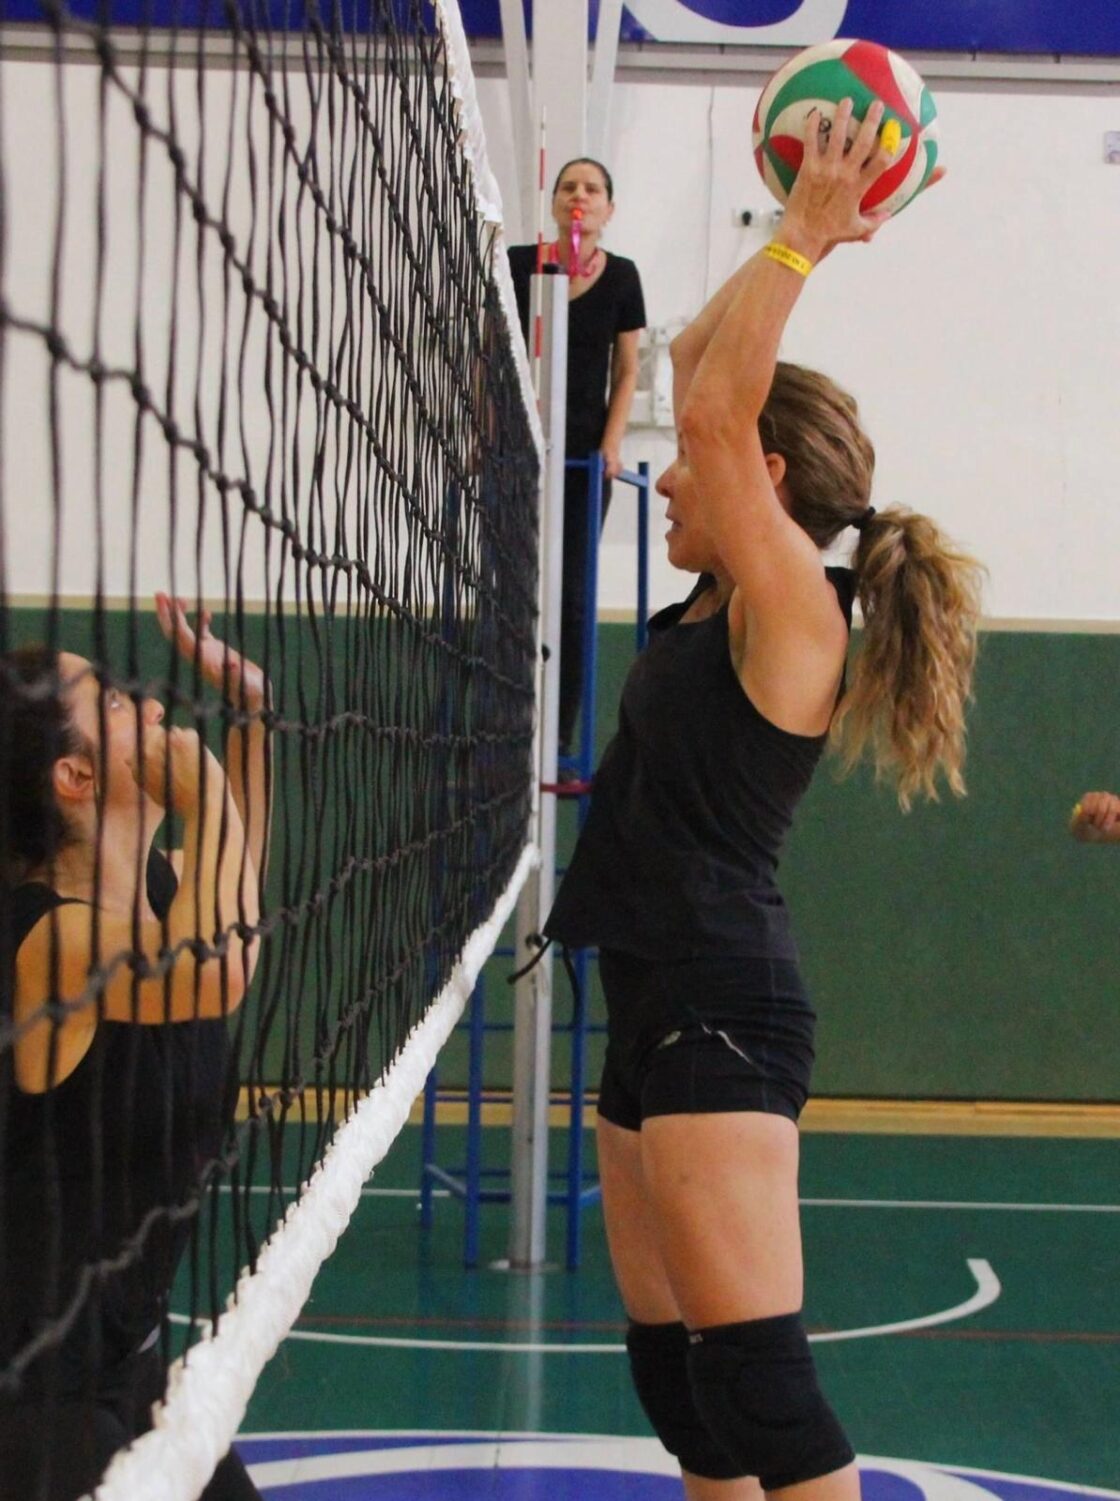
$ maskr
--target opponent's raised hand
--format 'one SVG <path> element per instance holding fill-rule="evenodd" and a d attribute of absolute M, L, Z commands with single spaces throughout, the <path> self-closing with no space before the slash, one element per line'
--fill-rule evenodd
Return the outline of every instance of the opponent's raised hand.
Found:
<path fill-rule="evenodd" d="M 266 707 L 269 699 L 268 684 L 262 669 L 211 632 L 212 611 L 204 609 L 199 612 L 192 628 L 185 602 L 157 592 L 155 598 L 157 617 L 165 638 L 174 643 L 181 656 L 192 665 L 196 663 L 204 680 L 219 692 L 224 692 L 232 704 L 253 711 Z"/>

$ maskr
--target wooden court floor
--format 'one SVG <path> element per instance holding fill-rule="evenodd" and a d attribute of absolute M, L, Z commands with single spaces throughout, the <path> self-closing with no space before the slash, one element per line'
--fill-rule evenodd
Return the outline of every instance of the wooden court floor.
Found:
<path fill-rule="evenodd" d="M 806 1312 L 824 1385 L 860 1453 L 866 1501 L 1058 1501 L 1058 1497 L 1120 1495 L 1120 1140 L 816 1130 L 804 1136 L 802 1187 L 807 1276 Z M 528 1276 L 462 1266 L 462 1207 L 441 1198 L 430 1235 L 417 1228 L 418 1132 L 410 1126 L 366 1191 L 358 1215 L 320 1275 L 304 1315 L 259 1382 L 239 1444 L 264 1494 L 279 1501 L 545 1501 L 668 1501 L 683 1494 L 630 1389 L 622 1343 L 625 1324 L 612 1286 L 598 1207 L 586 1210 L 583 1268 Z M 504 1209 L 493 1207 L 483 1222 L 484 1261 L 505 1256 Z M 558 1253 L 564 1231 L 557 1211 L 549 1227 Z M 455 1158 L 454 1131 L 443 1130 L 440 1150 Z"/>

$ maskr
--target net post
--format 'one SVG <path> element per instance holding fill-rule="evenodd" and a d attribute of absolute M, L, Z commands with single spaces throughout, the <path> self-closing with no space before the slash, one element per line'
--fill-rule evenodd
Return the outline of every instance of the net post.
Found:
<path fill-rule="evenodd" d="M 541 784 L 554 788 L 557 774 L 560 621 L 564 504 L 568 297 L 568 279 L 553 273 L 532 277 L 534 315 L 539 307 L 541 342 L 539 407 L 546 444 L 546 460 L 542 474 L 539 701 L 536 761 L 538 772 L 534 819 L 540 863 L 527 882 L 517 906 L 515 943 L 519 965 L 532 956 L 553 897 L 556 857 L 556 796 L 538 791 Z M 550 952 L 517 981 L 514 996 L 513 1100 L 509 1261 L 511 1268 L 528 1269 L 540 1266 L 545 1258 L 552 1005 L 552 965 Z"/>
<path fill-rule="evenodd" d="M 521 0 L 500 0 L 501 31 L 514 135 L 521 148 L 518 163 L 518 206 L 521 233 L 518 238 L 528 239 L 532 229 L 535 198 L 532 188 L 535 174 L 532 158 L 534 140 L 531 78 L 524 12 Z"/>
<path fill-rule="evenodd" d="M 613 91 L 622 17 L 622 0 L 600 0 L 595 38 L 593 67 L 588 112 L 588 149 L 592 156 L 605 160 L 608 144 L 611 96 Z"/>

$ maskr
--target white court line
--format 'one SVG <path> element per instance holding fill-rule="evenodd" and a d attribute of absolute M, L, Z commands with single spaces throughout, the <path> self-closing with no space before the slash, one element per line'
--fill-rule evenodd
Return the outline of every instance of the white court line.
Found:
<path fill-rule="evenodd" d="M 627 1352 L 624 1344 L 591 1344 L 525 1343 L 510 1341 L 481 1341 L 339 1334 L 316 1331 L 290 1330 L 285 1339 L 342 1346 L 526 1354 L 618 1355 Z M 811 1343 L 869 1338 L 918 1330 L 964 1319 L 994 1303 L 1001 1294 L 1001 1283 L 987 1260 L 969 1258 L 967 1264 L 977 1285 L 972 1297 L 950 1308 L 914 1318 L 885 1324 L 809 1335 Z M 190 1322 L 188 1316 L 172 1313 L 169 1317 L 171 1322 L 184 1325 Z M 198 1327 L 208 1327 L 208 1320 L 196 1319 Z"/>
<path fill-rule="evenodd" d="M 1120 1205 L 1083 1203 L 1045 1203 L 994 1201 L 877 1199 L 873 1198 L 833 1198 L 812 1197 L 799 1200 L 802 1207 L 827 1207 L 995 1211 L 1000 1212 L 1050 1212 L 1120 1214 Z M 368 1187 L 361 1191 L 362 1198 L 410 1198 L 419 1201 L 419 1191 L 411 1188 Z M 253 1185 L 247 1190 L 252 1194 L 266 1194 L 273 1191 L 266 1185 Z M 450 1190 L 436 1187 L 432 1194 L 440 1199 L 450 1197 Z M 278 1191 L 293 1198 L 298 1191 L 295 1187 L 285 1186 Z M 222 1185 L 222 1192 L 235 1191 L 228 1185 Z"/>
<path fill-rule="evenodd" d="M 967 1263 L 978 1287 L 971 1298 L 952 1308 L 913 1319 L 852 1330 L 834 1331 L 808 1336 L 812 1342 L 831 1342 L 848 1339 L 865 1338 L 918 1330 L 964 1319 L 994 1303 L 999 1297 L 1002 1291 L 1000 1282 L 989 1262 L 983 1259 L 969 1258 Z"/>

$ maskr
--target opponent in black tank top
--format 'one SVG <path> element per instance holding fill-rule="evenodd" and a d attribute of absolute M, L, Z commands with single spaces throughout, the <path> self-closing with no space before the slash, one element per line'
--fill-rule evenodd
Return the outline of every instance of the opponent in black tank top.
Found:
<path fill-rule="evenodd" d="M 727 604 L 703 620 L 682 623 L 682 616 L 707 585 L 703 579 L 687 600 L 660 612 L 651 619 L 649 644 L 630 669 L 621 700 L 619 726 L 596 775 L 589 815 L 544 930 L 548 936 L 572 946 L 599 945 L 653 961 L 730 957 L 796 960 L 796 950 L 786 907 L 776 882 L 779 855 L 794 813 L 822 755 L 827 736 L 802 736 L 780 729 L 758 711 L 745 693 L 730 657 Z M 830 567 L 826 571 L 850 626 L 854 590 L 852 573 Z"/>
<path fill-rule="evenodd" d="M 24 1093 L 16 1083 L 10 1049 L 0 1057 L 0 1120 L 6 1124 L 0 1152 L 0 1370 L 46 1320 L 56 1317 L 74 1295 L 82 1266 L 93 1259 L 116 1256 L 151 1211 L 182 1203 L 220 1147 L 227 1104 L 228 1031 L 223 1018 L 155 1026 L 100 1020 L 89 1049 L 72 1073 L 45 1094 Z M 136 1348 L 162 1319 L 176 1265 L 190 1230 L 158 1218 L 132 1266 L 109 1276 L 88 1299 L 62 1346 L 56 1374 L 61 1390 L 80 1389 L 89 1378 L 90 1361 L 107 1367 Z M 5 958 L 0 986 L 0 1018 L 11 1019 L 15 952 L 45 914 L 68 901 L 41 883 L 27 883 L 7 893 Z M 167 858 L 153 849 L 147 865 L 147 897 L 158 918 L 166 915 L 178 886 Z M 36 1366 L 25 1373 L 26 1389 L 34 1390 L 42 1378 Z"/>

